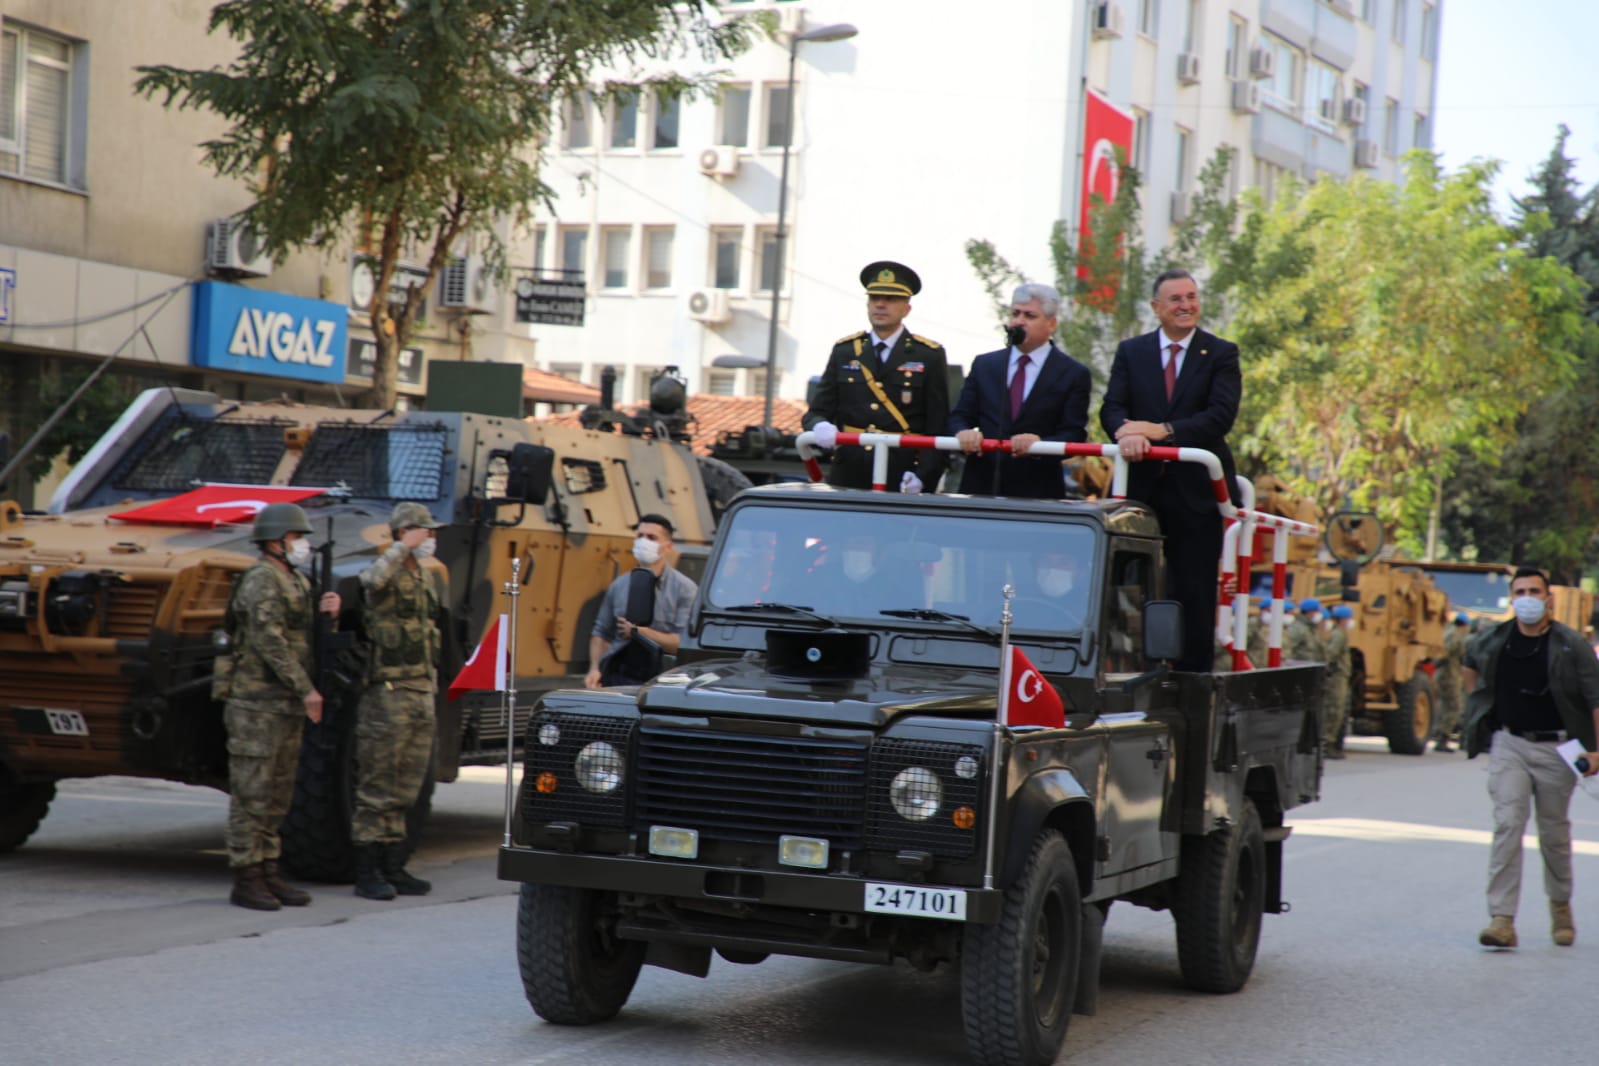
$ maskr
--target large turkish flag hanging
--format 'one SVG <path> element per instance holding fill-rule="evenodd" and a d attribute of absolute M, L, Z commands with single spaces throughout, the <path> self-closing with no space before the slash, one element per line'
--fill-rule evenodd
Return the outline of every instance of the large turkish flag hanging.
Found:
<path fill-rule="evenodd" d="M 1108 204 L 1114 201 L 1120 178 L 1115 149 L 1121 147 L 1124 160 L 1131 164 L 1135 123 L 1132 115 L 1117 108 L 1102 96 L 1090 91 L 1086 95 L 1084 130 L 1083 166 L 1079 226 L 1079 262 L 1077 270 L 1079 278 L 1086 278 L 1088 273 L 1084 261 L 1094 252 L 1091 237 L 1091 206 L 1096 196 Z M 1093 293 L 1095 301 L 1113 299 L 1115 294 L 1114 283 L 1108 283 L 1110 290 Z"/>
<path fill-rule="evenodd" d="M 187 493 L 109 516 L 123 522 L 172 525 L 187 525 L 213 528 L 217 525 L 251 521 L 260 510 L 272 503 L 297 503 L 327 491 L 323 488 L 208 483 Z"/>

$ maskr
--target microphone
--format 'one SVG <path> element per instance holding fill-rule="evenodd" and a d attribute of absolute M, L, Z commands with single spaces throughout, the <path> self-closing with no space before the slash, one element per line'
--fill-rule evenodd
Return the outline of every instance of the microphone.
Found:
<path fill-rule="evenodd" d="M 1014 325 L 1005 326 L 1005 333 L 1007 345 L 1019 347 L 1025 338 L 1026 332 L 1023 327 Z"/>
<path fill-rule="evenodd" d="M 1574 760 L 1574 767 L 1581 773 L 1585 775 L 1588 773 L 1590 766 L 1588 759 L 1584 756 L 1580 756 Z"/>

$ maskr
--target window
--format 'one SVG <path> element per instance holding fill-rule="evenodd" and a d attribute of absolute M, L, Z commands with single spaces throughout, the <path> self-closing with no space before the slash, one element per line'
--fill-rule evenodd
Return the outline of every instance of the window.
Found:
<path fill-rule="evenodd" d="M 630 229 L 621 227 L 609 227 L 602 230 L 602 251 L 604 264 L 602 276 L 602 286 L 606 289 L 626 289 L 629 285 L 629 267 Z"/>
<path fill-rule="evenodd" d="M 1376 15 L 1377 0 L 1361 0 L 1360 5 L 1360 17 L 1362 21 L 1370 25 L 1375 23 Z"/>
<path fill-rule="evenodd" d="M 719 144 L 741 147 L 747 147 L 751 98 L 751 91 L 748 86 L 728 85 L 721 89 L 719 112 Z"/>
<path fill-rule="evenodd" d="M 1414 118 L 1412 147 L 1419 148 L 1428 148 L 1430 141 L 1430 132 L 1427 115 L 1417 111 Z"/>
<path fill-rule="evenodd" d="M 564 129 L 563 146 L 568 149 L 585 149 L 593 146 L 591 124 L 592 96 L 586 91 L 566 100 L 564 111 Z"/>
<path fill-rule="evenodd" d="M 1384 119 L 1383 150 L 1390 155 L 1395 155 L 1399 154 L 1398 141 L 1398 116 L 1399 106 L 1396 100 L 1388 98 L 1386 102 Z"/>
<path fill-rule="evenodd" d="M 758 231 L 759 239 L 759 291 L 769 293 L 775 288 L 781 288 L 781 264 L 778 252 L 778 240 L 775 228 L 763 228 Z M 785 248 L 787 244 L 786 238 L 784 242 Z"/>
<path fill-rule="evenodd" d="M 770 148 L 780 148 L 791 143 L 790 118 L 790 96 L 788 86 L 773 84 L 765 88 L 766 120 L 766 129 L 764 146 Z"/>
<path fill-rule="evenodd" d="M 1425 3 L 1422 8 L 1420 43 L 1420 56 L 1431 61 L 1436 58 L 1437 32 L 1438 24 L 1436 6 L 1430 3 Z"/>
<path fill-rule="evenodd" d="M 754 396 L 765 396 L 767 372 L 763 366 L 762 368 L 748 370 L 748 394 Z M 781 385 L 781 370 L 774 380 L 774 396 Z"/>
<path fill-rule="evenodd" d="M 712 231 L 713 260 L 712 283 L 714 287 L 722 289 L 737 289 L 740 285 L 740 270 L 741 232 L 738 228 L 720 228 Z"/>
<path fill-rule="evenodd" d="M 736 395 L 736 371 L 728 370 L 710 370 L 706 378 L 706 390 L 709 394 L 717 396 L 731 396 Z"/>
<path fill-rule="evenodd" d="M 1202 16 L 1201 4 L 1202 0 L 1187 0 L 1186 9 L 1186 18 L 1184 27 L 1182 49 L 1184 53 L 1195 54 L 1199 52 L 1199 32 Z"/>
<path fill-rule="evenodd" d="M 637 145 L 638 108 L 638 93 L 628 90 L 618 91 L 611 102 L 611 124 L 609 146 L 613 148 L 631 148 Z"/>
<path fill-rule="evenodd" d="M 546 228 L 542 226 L 535 226 L 533 232 L 532 256 L 531 265 L 535 270 L 542 269 L 546 240 Z"/>
<path fill-rule="evenodd" d="M 1137 31 L 1141 34 L 1152 37 L 1156 35 L 1156 0 L 1138 0 L 1138 14 Z"/>
<path fill-rule="evenodd" d="M 654 117 L 651 146 L 656 149 L 669 149 L 679 147 L 679 130 L 681 99 L 677 94 L 657 93 L 655 97 Z"/>
<path fill-rule="evenodd" d="M 1244 20 L 1232 15 L 1229 21 L 1225 60 L 1225 72 L 1229 78 L 1238 79 L 1247 76 L 1248 53 L 1248 23 Z"/>
<path fill-rule="evenodd" d="M 1276 53 L 1275 73 L 1272 77 L 1260 80 L 1263 98 L 1282 109 L 1295 110 L 1299 101 L 1299 80 L 1302 57 L 1300 51 L 1279 38 L 1264 33 L 1261 38 L 1261 46 Z"/>
<path fill-rule="evenodd" d="M 1147 112 L 1133 108 L 1134 128 L 1131 165 L 1144 174 L 1148 173 L 1150 146 L 1150 117 Z"/>
<path fill-rule="evenodd" d="M 587 272 L 586 263 L 588 232 L 586 227 L 566 227 L 561 230 L 561 269 L 571 272 L 586 279 Z"/>
<path fill-rule="evenodd" d="M 1394 43 L 1403 44 L 1405 39 L 1405 0 L 1394 0 L 1393 17 L 1391 32 L 1391 38 Z"/>
<path fill-rule="evenodd" d="M 1308 124 L 1328 132 L 1336 132 L 1340 94 L 1339 89 L 1340 71 L 1317 59 L 1310 59 L 1307 66 L 1305 102 L 1305 120 Z"/>
<path fill-rule="evenodd" d="M 655 227 L 646 229 L 644 233 L 644 288 L 648 290 L 661 290 L 670 289 L 672 284 L 672 260 L 674 233 L 673 227 Z"/>
<path fill-rule="evenodd" d="M 0 172 L 65 185 L 83 187 L 82 165 L 85 106 L 83 87 L 78 80 L 79 45 L 64 38 L 6 23 L 0 30 Z"/>
<path fill-rule="evenodd" d="M 1176 131 L 1175 145 L 1176 167 L 1174 178 L 1174 191 L 1182 192 L 1187 190 L 1189 185 L 1189 172 L 1192 134 L 1188 130 L 1178 127 Z"/>
<path fill-rule="evenodd" d="M 1289 174 L 1288 169 L 1257 158 L 1254 165 L 1254 184 L 1259 189 L 1264 200 L 1269 204 L 1273 202 Z"/>

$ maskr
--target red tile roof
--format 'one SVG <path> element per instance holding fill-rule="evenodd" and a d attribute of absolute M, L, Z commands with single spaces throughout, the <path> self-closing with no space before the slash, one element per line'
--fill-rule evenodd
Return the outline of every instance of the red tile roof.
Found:
<path fill-rule="evenodd" d="M 752 425 L 760 425 L 764 414 L 764 398 L 705 394 L 694 394 L 687 399 L 687 407 L 692 420 L 693 450 L 698 454 L 709 454 L 714 443 L 725 434 L 739 432 Z M 801 421 L 807 406 L 804 401 L 774 397 L 773 420 L 778 430 L 796 435 L 802 428 Z M 580 412 L 570 411 L 539 420 L 560 425 L 579 425 Z M 643 404 L 619 405 L 623 413 L 636 415 L 648 406 Z"/>

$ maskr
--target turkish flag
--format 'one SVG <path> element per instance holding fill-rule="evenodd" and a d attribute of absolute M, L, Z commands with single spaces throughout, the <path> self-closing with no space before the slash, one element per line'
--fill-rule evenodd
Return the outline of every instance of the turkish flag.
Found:
<path fill-rule="evenodd" d="M 1084 117 L 1083 166 L 1078 224 L 1080 237 L 1077 276 L 1081 279 L 1100 282 L 1099 286 L 1088 295 L 1088 301 L 1095 306 L 1108 308 L 1116 296 L 1116 279 L 1088 279 L 1089 269 L 1085 261 L 1094 254 L 1091 219 L 1093 204 L 1096 197 L 1108 205 L 1114 202 L 1122 175 L 1117 162 L 1117 148 L 1121 148 L 1123 160 L 1131 164 L 1136 123 L 1134 116 L 1117 108 L 1102 96 L 1091 91 L 1086 93 Z"/>
<path fill-rule="evenodd" d="M 223 524 L 251 521 L 260 510 L 273 503 L 297 503 L 323 493 L 325 488 L 249 485 L 209 483 L 184 494 L 111 515 L 115 519 L 126 522 L 213 527 Z"/>
<path fill-rule="evenodd" d="M 1026 725 L 1032 726 L 1062 727 L 1064 723 L 1064 704 L 1057 690 L 1042 675 L 1018 646 L 1010 646 L 1008 684 L 1001 711 L 1001 724 L 1012 726 Z"/>
<path fill-rule="evenodd" d="M 505 691 L 507 675 L 506 662 L 506 634 L 508 630 L 508 615 L 501 614 L 497 619 L 447 690 L 447 700 L 452 702 L 468 691 Z"/>

